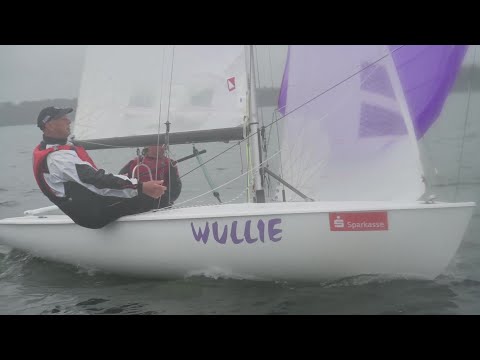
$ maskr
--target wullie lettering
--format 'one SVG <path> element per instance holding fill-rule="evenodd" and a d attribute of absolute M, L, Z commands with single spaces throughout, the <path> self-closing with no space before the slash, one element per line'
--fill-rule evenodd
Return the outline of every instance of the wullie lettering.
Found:
<path fill-rule="evenodd" d="M 205 245 L 210 238 L 220 244 L 225 244 L 229 241 L 235 244 L 240 244 L 243 242 L 250 244 L 257 242 L 257 241 L 262 242 L 268 241 L 277 242 L 282 239 L 280 226 L 281 222 L 280 217 L 266 221 L 260 219 L 256 221 L 249 220 L 245 221 L 237 221 L 237 220 L 223 224 L 223 226 L 216 221 L 211 224 L 207 221 L 199 227 L 192 222 L 191 223 L 192 234 L 195 240 L 199 242 L 202 241 Z"/>

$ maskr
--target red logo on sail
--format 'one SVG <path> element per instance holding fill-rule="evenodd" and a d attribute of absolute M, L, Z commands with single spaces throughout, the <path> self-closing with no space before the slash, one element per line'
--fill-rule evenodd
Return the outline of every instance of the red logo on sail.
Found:
<path fill-rule="evenodd" d="M 227 85 L 228 89 L 230 92 L 234 90 L 235 90 L 236 86 L 235 85 L 235 77 L 230 77 L 232 78 L 227 79 Z"/>
<path fill-rule="evenodd" d="M 373 212 L 337 212 L 329 214 L 330 226 L 330 231 L 384 231 L 388 230 L 388 215 L 386 211 L 375 211 Z"/>

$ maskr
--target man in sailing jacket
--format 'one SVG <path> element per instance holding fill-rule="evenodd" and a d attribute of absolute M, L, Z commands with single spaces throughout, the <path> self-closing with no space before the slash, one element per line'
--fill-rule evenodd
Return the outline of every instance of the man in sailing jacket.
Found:
<path fill-rule="evenodd" d="M 143 156 L 139 158 L 137 157 L 128 162 L 120 171 L 119 174 L 125 175 L 131 178 L 135 177 L 141 182 L 145 182 L 153 179 L 158 180 L 163 180 L 168 189 L 160 201 L 153 200 L 149 201 L 149 209 L 160 208 L 172 205 L 175 200 L 179 197 L 182 188 L 182 184 L 176 164 L 172 160 L 165 156 L 165 145 L 153 145 L 146 147 L 143 151 Z"/>
<path fill-rule="evenodd" d="M 74 109 L 66 108 L 47 107 L 40 112 L 37 121 L 37 125 L 43 132 L 43 141 L 33 150 L 33 169 L 35 178 L 39 187 L 44 194 L 78 225 L 89 228 L 96 229 L 101 228 L 122 216 L 147 211 L 150 202 L 161 197 L 166 189 L 162 181 L 150 181 L 144 182 L 125 176 L 112 174 L 98 168 L 83 147 L 76 146 L 67 141 L 70 131 L 70 119 L 66 116 Z"/>

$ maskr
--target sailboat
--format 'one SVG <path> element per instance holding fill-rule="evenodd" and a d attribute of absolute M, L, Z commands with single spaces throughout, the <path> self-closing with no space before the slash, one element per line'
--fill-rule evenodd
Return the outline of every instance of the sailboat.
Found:
<path fill-rule="evenodd" d="M 398 275 L 433 279 L 443 272 L 458 250 L 476 205 L 472 202 L 445 203 L 428 196 L 417 142 L 439 117 L 465 55 L 467 46 L 416 46 L 394 45 L 342 46 L 287 46 L 281 66 L 277 107 L 268 123 L 259 121 L 259 69 L 270 61 L 258 62 L 263 49 L 253 46 L 90 46 L 87 53 L 73 132 L 75 143 L 90 149 L 144 146 L 164 141 L 167 145 L 212 142 L 228 142 L 248 144 L 247 196 L 244 202 L 203 206 L 179 206 L 123 217 L 102 229 L 92 230 L 75 225 L 66 215 L 49 215 L 50 207 L 27 211 L 25 216 L 0 220 L 0 243 L 52 260 L 127 275 L 161 278 L 176 278 L 216 272 L 228 276 L 260 280 L 325 280 L 367 274 Z M 275 127 L 279 141 L 275 151 L 266 151 L 264 134 Z"/>

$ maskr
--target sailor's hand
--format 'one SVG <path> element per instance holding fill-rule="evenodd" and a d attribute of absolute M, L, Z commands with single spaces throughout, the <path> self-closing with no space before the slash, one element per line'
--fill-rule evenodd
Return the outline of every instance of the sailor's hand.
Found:
<path fill-rule="evenodd" d="M 163 186 L 163 180 L 150 180 L 152 181 L 145 182 L 142 184 L 143 188 L 142 189 L 144 194 L 156 199 L 160 198 L 165 192 L 167 188 L 166 186 Z"/>

